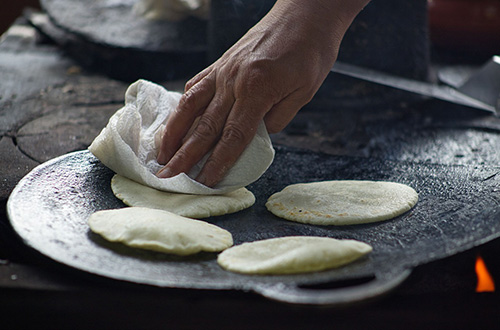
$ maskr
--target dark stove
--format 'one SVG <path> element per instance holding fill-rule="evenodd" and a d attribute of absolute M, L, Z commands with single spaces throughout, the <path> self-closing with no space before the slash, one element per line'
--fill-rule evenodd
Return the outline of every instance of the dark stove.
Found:
<path fill-rule="evenodd" d="M 239 329 L 325 328 L 352 329 L 367 327 L 374 329 L 428 328 L 437 329 L 500 329 L 500 298 L 498 292 L 476 292 L 477 279 L 475 268 L 477 256 L 483 258 L 496 284 L 500 284 L 500 238 L 464 252 L 416 267 L 408 279 L 395 290 L 382 297 L 343 307 L 299 306 L 272 301 L 250 292 L 183 289 L 165 289 L 117 281 L 88 274 L 59 264 L 26 247 L 9 225 L 5 208 L 7 199 L 14 185 L 35 166 L 47 160 L 72 151 L 84 149 L 123 101 L 123 93 L 129 83 L 86 71 L 51 42 L 39 35 L 22 18 L 0 43 L 0 76 L 8 78 L 0 80 L 0 164 L 3 172 L 0 193 L 0 305 L 1 325 L 7 329 L 46 328 L 112 328 Z M 457 108 L 439 101 L 413 99 L 409 102 L 401 101 L 389 106 L 383 105 L 366 109 L 341 107 L 329 112 L 311 107 L 304 109 L 284 132 L 272 137 L 275 143 L 327 154 L 406 161 L 410 160 L 430 164 L 487 165 L 500 167 L 500 121 L 494 117 L 471 109 Z M 182 86 L 175 81 L 164 83 L 172 89 Z M 347 282 L 335 285 L 351 285 Z"/>

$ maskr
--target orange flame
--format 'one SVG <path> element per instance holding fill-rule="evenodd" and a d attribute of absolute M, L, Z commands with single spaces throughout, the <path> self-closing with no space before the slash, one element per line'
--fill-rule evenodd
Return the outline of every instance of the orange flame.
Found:
<path fill-rule="evenodd" d="M 479 254 L 476 258 L 475 270 L 477 275 L 478 280 L 476 290 L 476 292 L 495 292 L 495 284 L 492 277 L 489 272 L 483 259 Z"/>

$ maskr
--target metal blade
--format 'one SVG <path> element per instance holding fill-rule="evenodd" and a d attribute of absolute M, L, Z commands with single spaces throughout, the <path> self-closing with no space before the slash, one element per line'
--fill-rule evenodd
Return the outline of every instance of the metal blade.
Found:
<path fill-rule="evenodd" d="M 470 76 L 461 86 L 457 87 L 458 91 L 475 99 L 495 107 L 498 111 L 500 107 L 500 56 L 493 56 L 488 62 Z"/>
<path fill-rule="evenodd" d="M 443 86 L 410 79 L 404 78 L 373 70 L 337 61 L 331 71 L 337 73 L 378 84 L 406 91 L 424 96 L 426 96 L 453 103 L 490 112 L 496 115 L 497 112 L 495 107 L 468 96 L 448 86 Z"/>

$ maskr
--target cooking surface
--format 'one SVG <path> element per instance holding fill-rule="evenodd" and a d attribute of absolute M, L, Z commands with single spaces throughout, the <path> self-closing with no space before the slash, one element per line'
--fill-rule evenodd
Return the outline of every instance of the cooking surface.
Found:
<path fill-rule="evenodd" d="M 8 223 L 5 203 L 13 188 L 23 176 L 40 163 L 76 150 L 84 150 L 105 124 L 110 115 L 123 104 L 123 95 L 128 84 L 83 70 L 51 44 L 35 42 L 36 32 L 28 26 L 18 23 L 0 44 L 0 112 L 0 163 L 2 170 L 0 193 L 2 212 L 0 226 L 0 313 L 6 316 L 1 323 L 9 328 L 20 328 L 36 319 L 38 324 L 49 324 L 56 328 L 95 328 L 97 319 L 112 328 L 142 328 L 146 319 L 152 328 L 164 328 L 166 324 L 179 328 L 305 328 L 315 324 L 319 329 L 334 325 L 340 329 L 367 327 L 384 329 L 401 327 L 419 329 L 430 324 L 443 324 L 455 329 L 494 328 L 499 324 L 498 310 L 500 303 L 497 293 L 474 294 L 476 277 L 473 269 L 476 253 L 483 255 L 495 279 L 500 278 L 500 265 L 497 258 L 500 244 L 498 239 L 461 253 L 416 267 L 408 279 L 389 295 L 348 308 L 302 308 L 277 303 L 245 291 L 164 289 L 125 283 L 87 274 L 42 257 L 28 249 L 17 237 Z M 273 137 L 274 143 L 304 148 L 333 155 L 354 156 L 371 160 L 384 159 L 398 163 L 414 162 L 428 168 L 443 165 L 470 170 L 474 177 L 485 179 L 490 172 L 482 173 L 480 169 L 495 169 L 500 163 L 499 118 L 448 106 L 440 102 L 396 104 L 388 108 L 372 107 L 350 110 L 336 108 L 324 113 L 305 108 L 285 131 Z M 360 284 L 357 280 L 307 287 L 312 290 Z M 182 89 L 182 82 L 166 82 L 169 89 Z"/>
<path fill-rule="evenodd" d="M 204 254 L 183 258 L 126 248 L 120 244 L 110 244 L 90 231 L 86 222 L 90 214 L 98 210 L 123 207 L 122 202 L 115 198 L 109 186 L 113 173 L 87 151 L 70 154 L 44 164 L 37 168 L 21 181 L 10 197 L 7 210 L 13 227 L 29 246 L 60 262 L 88 272 L 128 281 L 168 287 L 214 289 L 233 289 L 254 290 L 270 297 L 293 303 L 324 304 L 351 303 L 384 293 L 401 282 L 415 266 L 455 254 L 500 236 L 500 167 L 426 165 L 347 157 L 339 157 L 286 148 L 278 148 L 274 163 L 262 178 L 248 188 L 256 194 L 257 204 L 245 211 L 206 220 L 232 232 L 235 244 L 275 237 L 300 235 L 325 236 L 341 239 L 355 239 L 372 245 L 373 251 L 368 257 L 341 268 L 312 274 L 280 276 L 245 276 L 224 271 L 216 264 L 216 254 Z M 312 226 L 279 219 L 266 210 L 264 205 L 267 197 L 293 183 L 336 179 L 349 180 L 382 180 L 404 183 L 414 188 L 419 194 L 419 201 L 414 209 L 392 220 L 371 224 L 351 226 Z M 360 285 L 359 290 L 317 290 L 312 294 L 306 290 L 301 294 L 300 286 L 374 277 L 374 283 Z"/>

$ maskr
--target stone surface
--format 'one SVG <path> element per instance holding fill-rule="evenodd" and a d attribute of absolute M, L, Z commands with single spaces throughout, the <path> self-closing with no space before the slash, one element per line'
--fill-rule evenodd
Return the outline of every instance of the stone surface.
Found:
<path fill-rule="evenodd" d="M 55 48 L 50 51 L 42 49 L 40 52 L 30 52 L 32 51 L 20 52 L 15 49 L 5 49 L 6 47 L 2 47 L 0 54 L 0 76 L 2 77 L 0 93 L 0 135 L 16 129 L 20 123 L 27 121 L 45 111 L 43 105 L 38 102 L 39 97 L 43 95 L 47 89 L 53 88 L 52 86 L 63 84 L 67 78 L 66 70 L 72 65 L 67 60 L 63 59 Z M 8 46 L 8 41 L 6 40 L 1 44 Z"/>
<path fill-rule="evenodd" d="M 108 119 L 122 104 L 127 84 L 82 71 L 76 64 L 67 58 L 54 46 L 38 43 L 37 35 L 34 29 L 24 24 L 16 24 L 4 35 L 0 47 L 0 74 L 3 78 L 0 83 L 0 162 L 2 170 L 0 200 L 5 201 L 16 183 L 36 165 L 49 159 L 71 151 L 86 148 L 105 125 Z"/>
<path fill-rule="evenodd" d="M 19 149 L 23 151 L 28 156 L 40 162 L 44 162 L 55 157 L 74 151 L 86 149 L 91 143 L 108 121 L 109 117 L 118 109 L 118 105 L 110 104 L 111 105 L 68 108 L 56 110 L 31 121 L 20 128 L 16 135 Z"/>
<path fill-rule="evenodd" d="M 3 136 L 5 137 L 0 138 L 0 167 L 1 171 L 0 184 L 0 203 L 4 203 L 12 190 L 20 179 L 32 169 L 39 164 L 39 163 L 31 159 L 21 152 L 14 142 L 12 138 Z"/>

